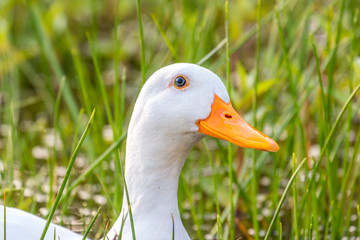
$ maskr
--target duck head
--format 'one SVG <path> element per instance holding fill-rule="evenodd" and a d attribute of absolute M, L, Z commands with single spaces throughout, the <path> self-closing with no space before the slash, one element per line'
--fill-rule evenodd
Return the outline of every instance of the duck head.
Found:
<path fill-rule="evenodd" d="M 129 126 L 126 147 L 125 174 L 129 197 L 134 220 L 136 239 L 169 239 L 172 235 L 173 228 L 175 232 L 175 239 L 190 239 L 181 221 L 177 197 L 179 175 L 189 151 L 201 138 L 207 135 L 227 140 L 240 146 L 269 151 L 276 151 L 280 148 L 272 139 L 253 128 L 243 120 L 231 106 L 229 96 L 223 83 L 217 75 L 202 67 L 192 64 L 179 63 L 162 68 L 155 72 L 144 85 L 137 99 Z M 123 224 L 120 216 L 107 236 L 112 240 Z M 123 239 L 132 239 L 132 232 L 128 218 L 124 224 Z M 128 204 L 123 204 L 122 214 L 126 215 L 128 211 Z M 124 195 L 123 203 L 128 202 Z"/>
<path fill-rule="evenodd" d="M 158 136 L 170 138 L 180 138 L 192 145 L 206 135 L 211 136 L 229 141 L 241 147 L 252 148 L 268 151 L 276 152 L 279 148 L 275 141 L 246 123 L 242 118 L 232 107 L 228 93 L 222 81 L 217 75 L 205 68 L 194 64 L 182 63 L 178 63 L 161 68 L 152 75 L 145 84 L 138 98 L 129 128 L 129 130 L 135 129 L 137 125 L 142 125 L 140 129 L 151 129 L 154 137 Z"/>

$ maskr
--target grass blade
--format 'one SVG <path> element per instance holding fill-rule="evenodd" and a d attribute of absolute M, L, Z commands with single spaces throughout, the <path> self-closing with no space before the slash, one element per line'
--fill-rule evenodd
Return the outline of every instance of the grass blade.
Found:
<path fill-rule="evenodd" d="M 60 128 L 58 124 L 59 118 L 59 114 L 61 98 L 65 81 L 65 77 L 63 77 L 61 81 L 58 93 L 56 98 L 54 110 L 54 119 L 53 123 L 54 127 L 54 142 L 55 140 L 52 150 L 52 156 L 50 157 L 49 166 L 48 165 L 49 171 L 49 191 L 48 198 L 49 198 L 47 207 L 50 207 L 52 203 L 53 199 L 53 192 L 54 178 L 54 174 L 56 162 L 56 147 L 57 135 L 58 129 L 60 132 Z"/>
<path fill-rule="evenodd" d="M 295 171 L 292 175 L 284 191 L 277 207 L 271 221 L 268 229 L 265 236 L 264 240 L 265 240 L 269 239 L 271 231 L 274 225 L 275 221 L 278 216 L 280 212 L 280 210 L 285 200 L 287 193 L 289 192 L 293 182 L 294 182 L 296 176 L 301 168 L 304 164 L 306 162 L 307 158 L 304 158 L 299 165 Z"/>
<path fill-rule="evenodd" d="M 127 133 L 125 132 L 119 139 L 110 146 L 96 159 L 92 162 L 90 166 L 86 169 L 84 173 L 82 173 L 79 177 L 75 179 L 71 185 L 67 188 L 66 195 L 68 194 L 77 186 L 100 164 L 105 159 L 115 150 L 119 147 L 122 142 L 126 139 Z"/>
<path fill-rule="evenodd" d="M 140 42 L 141 60 L 141 71 L 142 77 L 141 86 L 144 85 L 144 84 L 146 80 L 146 74 L 145 55 L 145 49 L 144 38 L 142 22 L 141 11 L 141 5 L 140 0 L 136 0 L 137 13 L 139 28 Z"/>
<path fill-rule="evenodd" d="M 91 115 L 83 133 L 71 157 L 68 166 L 63 180 L 56 198 L 48 216 L 47 221 L 41 236 L 40 240 L 43 240 L 45 236 L 53 216 L 58 205 L 61 197 L 63 193 L 65 187 L 70 176 L 70 174 L 78 152 L 89 130 L 95 114 L 95 109 L 94 109 Z"/>
<path fill-rule="evenodd" d="M 6 240 L 6 193 L 4 190 L 4 207 L 3 205 L 4 211 L 4 223 L 3 228 L 4 226 L 4 240 Z"/>
<path fill-rule="evenodd" d="M 56 80 L 60 83 L 63 76 L 65 75 L 58 60 L 57 60 L 54 47 L 52 46 L 51 42 L 45 32 L 43 24 L 41 21 L 41 14 L 37 6 L 36 7 L 36 2 L 34 2 L 27 0 L 27 3 L 30 11 L 30 17 L 35 29 L 38 38 L 37 38 L 42 49 L 43 54 L 45 55 L 56 76 Z M 64 87 L 64 95 L 65 101 L 67 105 L 74 121 L 77 119 L 78 107 L 74 97 L 67 82 L 65 82 Z"/>
<path fill-rule="evenodd" d="M 327 235 L 328 235 L 330 225 L 332 221 L 332 217 L 331 213 L 334 206 L 334 202 L 332 200 L 331 204 L 328 218 L 325 226 L 324 237 L 323 239 L 326 240 L 328 239 Z"/>
<path fill-rule="evenodd" d="M 358 203 L 356 208 L 357 212 L 357 216 L 358 222 L 357 234 L 359 237 L 360 233 L 360 208 Z"/>
<path fill-rule="evenodd" d="M 261 16 L 261 0 L 257 0 L 257 13 L 256 36 L 255 71 L 255 79 L 253 88 L 254 94 L 252 100 L 253 100 L 252 111 L 253 122 L 255 129 L 257 126 L 257 121 L 256 117 L 257 109 L 257 104 L 258 84 L 260 77 L 260 52 L 261 30 L 261 24 L 260 20 Z M 258 185 L 257 178 L 257 171 L 255 166 L 256 164 L 256 151 L 254 148 L 252 151 L 252 171 L 253 175 L 251 181 L 251 198 L 252 198 L 251 202 L 252 222 L 254 230 L 254 239 L 257 240 L 259 239 L 259 223 L 257 217 L 258 213 L 257 204 L 257 194 L 258 188 L 257 183 Z"/>
<path fill-rule="evenodd" d="M 92 219 L 89 225 L 89 226 L 86 231 L 83 237 L 83 240 L 85 240 L 89 233 L 97 218 L 101 209 L 101 206 L 100 206 L 97 211 L 95 215 Z"/>
<path fill-rule="evenodd" d="M 296 110 L 296 122 L 293 123 L 293 128 L 295 128 L 295 125 L 298 124 L 300 132 L 303 153 L 306 154 L 306 143 L 305 132 L 303 124 L 301 120 L 300 113 L 300 109 L 298 105 L 298 96 L 297 90 L 298 82 L 296 78 L 296 76 L 293 72 L 292 67 L 290 60 L 288 47 L 286 45 L 283 29 L 281 25 L 280 19 L 279 12 L 277 8 L 275 8 L 276 23 L 277 23 L 281 45 L 284 55 L 284 59 L 286 66 L 287 73 L 289 78 L 289 89 L 293 102 L 293 104 Z"/>
<path fill-rule="evenodd" d="M 127 219 L 127 214 L 122 216 L 122 220 L 120 230 L 118 239 L 122 239 L 122 235 L 123 229 L 125 223 L 126 217 Z"/>
<path fill-rule="evenodd" d="M 206 140 L 204 137 L 203 142 L 207 156 L 209 160 L 212 174 L 212 179 L 214 191 L 215 201 L 216 208 L 217 214 L 218 235 L 218 240 L 222 239 L 222 227 L 219 215 L 221 214 L 220 209 L 218 197 L 218 191 L 216 181 L 216 176 L 214 166 L 214 162 L 209 150 L 209 148 L 207 144 Z"/>
<path fill-rule="evenodd" d="M 133 240 L 136 240 L 135 231 L 133 216 L 131 207 L 131 203 L 130 202 L 128 190 L 125 177 L 123 165 L 121 160 L 120 162 L 121 168 L 120 167 L 122 179 L 124 183 L 124 186 L 126 197 L 128 208 L 128 212 L 130 219 L 132 234 L 132 236 Z M 118 152 L 119 157 L 120 156 L 120 152 Z"/>
<path fill-rule="evenodd" d="M 311 240 L 312 240 L 312 236 L 313 226 L 313 215 L 311 215 L 311 218 L 309 228 L 309 232 L 308 239 Z"/>
<path fill-rule="evenodd" d="M 116 208 L 116 204 L 115 206 L 114 202 L 110 196 L 109 192 L 108 192 L 107 188 L 102 180 L 98 174 L 96 174 L 96 176 L 104 192 L 105 197 L 107 198 L 107 202 L 109 202 L 109 204 L 111 207 L 111 208 L 115 210 Z"/>
<path fill-rule="evenodd" d="M 297 199 L 297 194 L 296 179 L 294 179 L 293 188 L 293 202 L 294 200 L 293 207 L 293 223 L 296 239 L 300 239 L 299 230 L 298 222 L 297 205 L 298 200 Z M 293 175 L 296 169 L 295 153 L 293 153 L 292 158 L 292 162 L 293 168 L 292 166 L 293 171 Z"/>
<path fill-rule="evenodd" d="M 331 111 L 331 104 L 334 81 L 334 74 L 336 59 L 340 39 L 340 35 L 342 31 L 342 26 L 343 28 L 342 21 L 344 15 L 345 5 L 347 1 L 343 0 L 341 2 L 340 13 L 336 28 L 337 32 L 336 31 L 335 44 L 334 48 L 331 52 L 331 56 L 329 62 L 327 66 L 328 84 L 327 106 L 327 112 L 330 113 Z M 330 123 L 331 123 L 330 114 L 328 114 L 328 119 L 326 120 Z"/>
<path fill-rule="evenodd" d="M 227 43 L 227 39 L 225 38 L 217 44 L 212 50 L 196 63 L 199 65 L 202 65 L 204 63 L 208 60 L 217 52 Z"/>
<path fill-rule="evenodd" d="M 283 223 L 279 222 L 279 240 L 282 240 L 282 224 Z"/>
<path fill-rule="evenodd" d="M 232 145 L 229 141 L 228 146 L 228 152 L 227 156 L 228 160 L 229 180 L 229 188 L 230 210 L 229 229 L 230 233 L 230 239 L 235 239 L 235 210 L 233 194 L 233 168 L 232 149 Z M 226 85 L 230 98 L 231 91 L 230 70 L 230 52 L 229 31 L 229 27 L 228 0 L 226 0 L 225 3 L 225 27 L 226 49 L 226 74 L 227 78 Z"/>
<path fill-rule="evenodd" d="M 181 183 L 185 191 L 186 196 L 190 205 L 190 210 L 192 218 L 196 226 L 196 228 L 197 238 L 200 240 L 204 240 L 204 238 L 203 234 L 201 230 L 201 220 L 198 218 L 196 210 L 195 202 L 192 195 L 192 190 L 191 192 L 190 188 L 188 184 L 187 185 L 184 177 L 181 173 L 180 177 Z"/>
<path fill-rule="evenodd" d="M 92 106 L 89 95 L 89 87 L 87 83 L 86 82 L 84 67 L 76 47 L 72 47 L 71 49 L 71 53 L 73 60 L 76 72 L 77 72 L 78 79 L 80 84 L 81 95 L 82 95 L 83 104 L 87 114 L 91 114 L 91 106 Z M 70 42 L 69 45 L 73 44 L 72 43 L 71 37 L 68 37 Z"/>
<path fill-rule="evenodd" d="M 106 234 L 108 229 L 109 221 L 108 221 L 106 225 L 104 233 L 103 240 L 109 240 L 109 239 Z M 120 237 L 119 239 L 121 239 Z"/>
<path fill-rule="evenodd" d="M 153 13 L 151 16 L 159 31 L 163 38 L 165 42 L 168 47 L 169 50 L 173 56 L 176 62 L 179 62 L 179 58 L 174 47 L 171 43 L 166 34 L 162 28 L 159 22 Z"/>
<path fill-rule="evenodd" d="M 319 57 L 318 56 L 316 46 L 313 37 L 313 35 L 311 35 L 310 38 L 313 50 L 316 66 L 318 77 L 321 93 L 321 97 L 323 108 L 324 115 L 324 119 L 328 119 L 328 116 L 326 115 L 330 114 L 327 112 L 326 100 L 325 93 L 323 85 L 322 73 L 321 73 Z M 327 135 L 328 131 L 327 129 L 328 127 L 328 122 L 327 124 L 325 120 L 325 125 L 324 123 L 325 128 L 325 132 Z"/>
<path fill-rule="evenodd" d="M 113 121 L 113 119 L 110 106 L 109 99 L 105 88 L 104 81 L 101 74 L 100 67 L 98 63 L 95 47 L 92 39 L 89 33 L 87 33 L 87 37 L 91 48 L 93 62 L 95 67 L 96 74 L 96 78 L 98 82 L 102 96 L 104 100 L 105 107 L 107 116 L 109 123 L 112 127 L 114 126 Z"/>

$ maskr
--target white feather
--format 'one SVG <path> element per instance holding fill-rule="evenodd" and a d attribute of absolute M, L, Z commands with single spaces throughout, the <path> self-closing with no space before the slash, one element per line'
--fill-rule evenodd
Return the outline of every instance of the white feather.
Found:
<path fill-rule="evenodd" d="M 155 72 L 145 84 L 138 97 L 129 126 L 126 150 L 125 177 L 129 192 L 130 202 L 134 220 L 136 240 L 167 240 L 172 238 L 174 224 L 174 234 L 176 240 L 186 240 L 190 239 L 182 223 L 178 207 L 177 193 L 179 176 L 187 156 L 192 147 L 204 136 L 198 132 L 196 122 L 201 119 L 205 119 L 210 113 L 215 93 L 226 103 L 230 101 L 225 86 L 217 75 L 206 69 L 197 65 L 184 63 L 180 63 L 167 66 Z M 23 239 L 39 239 L 45 222 L 46 221 L 34 215 L 12 208 L 7 208 L 7 238 L 12 240 Z M 128 205 L 124 194 L 123 206 L 121 214 L 107 235 L 108 239 L 112 240 L 118 237 L 124 216 L 125 219 L 122 234 L 124 240 L 132 239 L 132 233 L 128 211 Z M 52 224 L 45 239 L 53 239 L 54 227 L 61 240 L 68 239 L 81 239 L 81 237 L 62 227 Z M 189 84 L 186 88 L 180 90 L 173 87 L 173 81 L 178 75 L 186 78 Z M 0 237 L 3 224 L 3 215 L 0 215 Z M 0 206 L 0 214 L 3 214 L 3 208 Z"/>
<path fill-rule="evenodd" d="M 39 217 L 30 213 L 14 208 L 6 207 L 6 239 L 13 240 L 22 240 L 26 239 L 31 240 L 39 240 L 43 231 L 46 222 L 47 221 Z M 47 232 L 44 239 L 47 240 L 52 240 L 56 239 L 65 240 L 81 240 L 83 237 L 61 226 L 51 223 Z M 0 205 L 0 239 L 3 239 L 4 233 L 4 207 Z"/>

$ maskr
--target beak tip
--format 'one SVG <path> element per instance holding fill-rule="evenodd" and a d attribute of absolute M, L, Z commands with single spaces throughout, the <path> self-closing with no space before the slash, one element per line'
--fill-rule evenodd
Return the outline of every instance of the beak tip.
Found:
<path fill-rule="evenodd" d="M 278 145 L 274 140 L 270 139 L 269 142 L 270 146 L 268 150 L 268 151 L 273 152 L 277 152 L 279 150 L 279 146 Z"/>

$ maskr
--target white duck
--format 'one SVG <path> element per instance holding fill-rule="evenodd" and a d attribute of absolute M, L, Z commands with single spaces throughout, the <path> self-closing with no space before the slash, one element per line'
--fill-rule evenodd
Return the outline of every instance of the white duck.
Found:
<path fill-rule="evenodd" d="M 172 239 L 173 232 L 176 240 L 190 239 L 182 223 L 179 212 L 177 196 L 179 176 L 189 151 L 205 134 L 227 140 L 241 147 L 247 147 L 276 152 L 279 148 L 275 141 L 250 126 L 238 115 L 231 105 L 229 96 L 223 83 L 217 75 L 210 71 L 197 65 L 184 63 L 179 63 L 162 68 L 154 73 L 143 86 L 136 103 L 129 126 L 126 150 L 125 175 L 134 224 L 134 229 L 137 240 L 165 240 Z M 31 239 L 38 239 L 41 234 L 45 221 L 31 214 L 12 208 L 7 208 L 7 239 L 15 240 L 24 238 Z M 124 216 L 126 216 L 122 232 L 122 239 L 133 239 L 126 195 L 124 195 L 122 212 L 112 228 L 107 234 L 108 240 L 116 239 L 120 231 Z M 52 224 L 46 239 L 53 239 L 54 227 L 61 240 L 70 239 L 81 239 L 81 237 L 64 228 Z M 3 233 L 3 207 L 0 207 L 0 237 Z"/>

